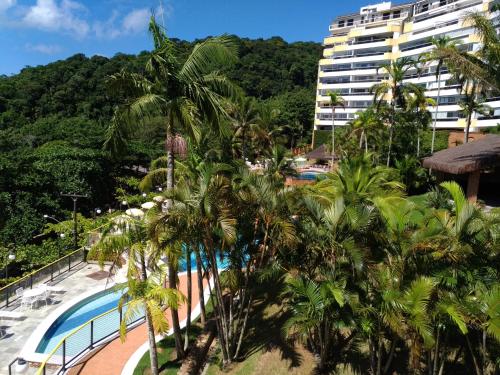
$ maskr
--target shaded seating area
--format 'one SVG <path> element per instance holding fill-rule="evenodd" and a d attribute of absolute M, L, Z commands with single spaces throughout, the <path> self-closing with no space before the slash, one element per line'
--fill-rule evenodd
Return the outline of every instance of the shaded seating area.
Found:
<path fill-rule="evenodd" d="M 305 158 L 309 160 L 315 159 L 316 160 L 325 160 L 330 161 L 332 160 L 332 155 L 327 149 L 324 143 L 322 145 L 306 154 L 305 153 Z M 334 154 L 333 158 L 336 159 L 335 155 Z"/>
<path fill-rule="evenodd" d="M 491 187 L 496 183 L 500 183 L 499 169 L 500 165 L 500 135 L 496 135 L 490 134 L 481 139 L 458 146 L 437 152 L 433 155 L 423 159 L 423 166 L 430 169 L 441 181 L 450 179 L 457 180 L 466 184 L 466 194 L 468 199 L 473 202 L 477 201 L 480 184 L 480 180 L 484 180 L 485 188 Z"/>

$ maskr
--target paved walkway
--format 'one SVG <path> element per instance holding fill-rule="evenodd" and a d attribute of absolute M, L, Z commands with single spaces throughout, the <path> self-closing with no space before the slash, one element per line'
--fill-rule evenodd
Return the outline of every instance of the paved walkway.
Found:
<path fill-rule="evenodd" d="M 8 374 L 8 364 L 17 357 L 24 346 L 27 340 L 35 329 L 49 314 L 63 303 L 69 301 L 92 288 L 103 286 L 106 284 L 106 278 L 94 277 L 100 270 L 100 266 L 93 264 L 81 264 L 68 273 L 61 274 L 59 278 L 55 278 L 51 285 L 55 285 L 62 288 L 64 292 L 55 295 L 55 300 L 53 304 L 42 305 L 32 310 L 20 311 L 18 303 L 8 310 L 19 311 L 26 317 L 22 320 L 2 320 L 0 325 L 4 327 L 7 333 L 6 337 L 0 338 L 0 374 Z"/>
<path fill-rule="evenodd" d="M 77 366 L 73 367 L 69 372 L 70 375 L 121 375 L 123 368 L 128 360 L 138 348 L 146 342 L 148 338 L 145 325 L 144 323 L 127 333 L 126 341 L 124 343 L 118 338 L 105 345 L 92 354 Z M 194 271 L 192 277 L 193 281 L 192 286 L 192 310 L 199 304 L 198 291 L 198 285 L 196 277 L 196 272 Z M 185 295 L 187 295 L 187 279 L 186 274 L 179 275 L 179 289 Z M 179 319 L 181 322 L 186 319 L 187 313 L 186 305 L 184 304 L 179 309 Z M 168 319 L 170 327 L 172 327 L 170 310 L 166 310 L 166 315 Z M 204 279 L 204 286 L 207 287 L 206 279 Z"/>

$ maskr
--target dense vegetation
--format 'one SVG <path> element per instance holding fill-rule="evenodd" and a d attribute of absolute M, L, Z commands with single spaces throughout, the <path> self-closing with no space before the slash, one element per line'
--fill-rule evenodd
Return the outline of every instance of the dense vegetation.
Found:
<path fill-rule="evenodd" d="M 148 126 L 135 132 L 133 141 L 128 143 L 125 157 L 118 162 L 102 149 L 106 130 L 112 117 L 114 108 L 123 98 L 110 90 L 108 80 L 110 76 L 123 70 L 142 73 L 149 52 L 143 52 L 136 56 L 120 54 L 108 59 L 100 56 L 86 57 L 80 54 L 44 66 L 24 68 L 18 75 L 0 77 L 0 213 L 0 247 L 16 247 L 18 266 L 12 267 L 10 274 L 14 276 L 16 269 L 27 269 L 44 263 L 55 255 L 57 247 L 70 248 L 71 235 L 62 240 L 41 241 L 47 237 L 32 238 L 42 232 L 44 224 L 43 214 L 48 214 L 60 220 L 69 219 L 72 201 L 61 197 L 59 193 L 76 192 L 90 196 L 79 201 L 79 210 L 87 216 L 92 216 L 94 208 L 116 207 L 129 187 L 130 168 L 137 165 L 148 166 L 150 161 L 160 155 L 164 149 L 163 126 L 160 119 L 150 119 Z M 237 39 L 239 61 L 225 70 L 228 76 L 249 95 L 278 109 L 278 121 L 283 124 L 299 125 L 303 143 L 310 137 L 314 107 L 314 89 L 318 57 L 321 52 L 321 45 L 313 43 L 286 43 L 280 37 L 266 40 Z M 185 59 L 195 44 L 173 39 L 179 60 Z M 5 262 L 6 249 L 0 252 L 0 267 Z M 31 243 L 44 248 L 35 252 Z M 38 253 L 47 254 L 41 258 Z"/>
<path fill-rule="evenodd" d="M 204 276 L 212 275 L 211 299 L 221 368 L 228 369 L 253 351 L 248 333 L 260 290 L 270 285 L 284 307 L 283 337 L 301 345 L 317 356 L 316 373 L 349 372 L 379 374 L 400 373 L 437 375 L 447 373 L 486 375 L 498 372 L 500 332 L 499 287 L 500 214 L 498 210 L 484 211 L 480 205 L 468 201 L 457 182 L 435 183 L 419 166 L 424 129 L 431 119 L 420 87 L 403 82 L 402 76 L 416 62 L 400 59 L 383 66 L 390 78 L 374 87 L 375 104 L 341 131 L 331 130 L 331 149 L 339 160 L 338 165 L 309 187 L 286 187 L 284 178 L 293 173 L 281 135 L 284 129 L 276 120 L 277 111 L 240 94 L 218 67 L 226 67 L 234 61 L 236 46 L 227 37 L 213 38 L 199 44 L 185 60 L 180 60 L 167 37 L 152 19 L 150 26 L 156 46 L 142 75 L 122 71 L 112 77 L 118 95 L 123 97 L 106 134 L 106 147 L 119 157 L 134 138 L 132 131 L 152 117 L 165 119 L 166 154 L 153 161 L 149 172 L 136 187 L 147 195 L 162 187 L 162 199 L 144 214 L 112 216 L 92 254 L 128 268 L 127 295 L 134 310 L 144 308 L 149 335 L 151 373 L 160 373 L 154 332 L 166 332 L 169 327 L 161 306 L 170 308 L 176 357 L 185 358 L 191 319 L 187 314 L 185 340 L 180 329 L 178 311 L 181 302 L 191 311 L 193 278 L 201 285 Z M 187 266 L 187 296 L 179 294 L 176 275 L 181 257 L 189 264 L 193 253 L 197 261 L 196 278 Z M 208 323 L 203 297 L 200 292 L 201 324 Z M 264 160 L 262 168 L 250 170 L 247 161 Z M 331 92 L 331 104 L 342 106 L 342 97 Z M 467 83 L 477 78 L 456 72 Z M 206 259 L 206 274 L 201 273 L 201 259 Z M 417 190 L 425 191 L 424 195 L 410 195 Z M 228 264 L 222 268 L 219 260 L 226 259 Z M 381 99 L 391 92 L 390 102 Z M 123 264 L 123 258 L 137 260 Z"/>

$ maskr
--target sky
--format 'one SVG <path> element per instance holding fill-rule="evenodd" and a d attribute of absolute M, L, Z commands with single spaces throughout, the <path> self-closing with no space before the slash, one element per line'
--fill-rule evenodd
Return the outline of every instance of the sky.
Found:
<path fill-rule="evenodd" d="M 321 42 L 323 37 L 328 36 L 328 26 L 335 16 L 346 13 L 357 12 L 361 6 L 367 5 L 367 0 L 163 0 L 161 7 L 160 0 L 0 0 L 0 74 L 10 75 L 17 73 L 25 66 L 35 66 L 66 58 L 77 53 L 83 53 L 88 56 L 99 55 L 111 57 L 117 53 L 137 53 L 151 48 L 151 42 L 147 32 L 148 18 L 153 10 L 160 22 L 164 22 L 168 36 L 188 40 L 226 33 L 252 38 L 265 38 L 280 36 L 288 41 L 310 41 Z"/>

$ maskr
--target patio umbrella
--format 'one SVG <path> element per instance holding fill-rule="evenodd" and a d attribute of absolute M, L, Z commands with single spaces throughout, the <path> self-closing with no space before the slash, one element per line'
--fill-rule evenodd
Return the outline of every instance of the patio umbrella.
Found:
<path fill-rule="evenodd" d="M 148 201 L 150 202 L 146 202 L 142 204 L 141 203 L 141 208 L 146 209 L 144 210 L 148 210 L 152 208 L 157 204 L 154 202 Z"/>
<path fill-rule="evenodd" d="M 144 216 L 144 212 L 140 209 L 136 208 L 130 208 L 125 211 L 126 214 L 133 217 L 139 218 L 143 216 Z"/>

